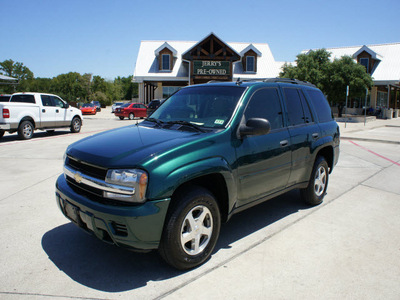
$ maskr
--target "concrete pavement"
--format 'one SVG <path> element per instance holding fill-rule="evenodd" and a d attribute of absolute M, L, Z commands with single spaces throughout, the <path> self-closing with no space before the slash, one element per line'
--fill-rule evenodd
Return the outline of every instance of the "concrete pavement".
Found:
<path fill-rule="evenodd" d="M 0 159 L 2 163 L 0 174 L 0 265 L 0 299 L 205 299 L 400 299 L 400 291 L 400 187 L 398 179 L 400 175 L 400 144 L 389 143 L 399 131 L 400 119 L 373 121 L 363 128 L 364 124 L 348 123 L 346 129 L 341 122 L 342 138 L 340 160 L 330 177 L 328 193 L 322 206 L 310 207 L 301 203 L 298 191 L 293 191 L 236 215 L 226 224 L 222 225 L 220 238 L 213 255 L 207 263 L 196 269 L 185 272 L 176 271 L 165 264 L 156 253 L 137 254 L 105 244 L 79 230 L 59 212 L 54 200 L 54 184 L 62 169 L 62 155 L 70 143 L 97 132 L 131 124 L 137 121 L 119 120 L 105 110 L 95 116 L 85 116 L 81 135 L 60 131 L 51 136 L 39 132 L 31 141 L 19 141 L 11 135 L 5 135 L 0 142 Z"/>

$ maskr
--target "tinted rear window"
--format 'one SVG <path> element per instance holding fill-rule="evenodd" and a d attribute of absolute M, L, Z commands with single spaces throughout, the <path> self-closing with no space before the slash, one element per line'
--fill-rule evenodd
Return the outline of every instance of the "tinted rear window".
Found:
<path fill-rule="evenodd" d="M 10 96 L 6 96 L 2 95 L 1 97 L 0 95 L 0 102 L 9 102 Z"/>
<path fill-rule="evenodd" d="M 331 109 L 328 102 L 320 90 L 306 90 L 307 95 L 308 95 L 311 102 L 314 107 L 318 117 L 319 121 L 319 122 L 323 123 L 325 122 L 329 122 L 333 120 Z"/>
<path fill-rule="evenodd" d="M 35 100 L 34 95 L 27 95 L 23 94 L 25 95 L 16 95 L 12 96 L 10 101 L 13 102 L 31 103 L 35 103 Z"/>

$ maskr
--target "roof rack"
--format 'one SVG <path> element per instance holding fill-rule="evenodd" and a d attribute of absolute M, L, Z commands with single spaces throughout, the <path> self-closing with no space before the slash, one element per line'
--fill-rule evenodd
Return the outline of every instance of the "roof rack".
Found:
<path fill-rule="evenodd" d="M 311 83 L 306 81 L 302 81 L 297 79 L 287 78 L 274 78 L 254 79 L 241 79 L 239 77 L 235 83 L 238 85 L 240 85 L 244 82 L 268 82 L 273 83 L 271 82 L 280 83 L 287 83 L 304 85 L 312 87 L 316 87 L 315 85 Z M 208 83 L 213 83 L 220 82 L 222 81 L 212 80 L 207 82 Z"/>
<path fill-rule="evenodd" d="M 268 79 L 264 79 L 263 82 L 277 82 L 284 83 L 299 84 L 313 87 L 317 87 L 315 85 L 311 83 L 306 81 L 302 81 L 297 79 L 287 78 L 266 78 Z"/>

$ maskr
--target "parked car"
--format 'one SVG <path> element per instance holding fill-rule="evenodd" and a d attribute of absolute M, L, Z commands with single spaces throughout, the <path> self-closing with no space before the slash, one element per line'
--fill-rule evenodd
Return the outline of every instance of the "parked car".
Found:
<path fill-rule="evenodd" d="M 321 91 L 312 84 L 295 80 L 276 78 L 255 82 L 211 83 L 184 87 L 165 101 L 152 115 L 141 123 L 112 130 L 88 137 L 69 146 L 66 152 L 64 163 L 64 173 L 58 177 L 56 184 L 56 201 L 63 214 L 76 225 L 106 242 L 134 250 L 146 250 L 157 249 L 166 262 L 179 269 L 193 268 L 205 262 L 212 254 L 218 239 L 221 223 L 229 220 L 234 214 L 294 189 L 300 189 L 300 198 L 309 205 L 317 205 L 322 202 L 327 191 L 329 175 L 338 161 L 340 140 L 339 126 L 333 118 L 329 104 Z"/>
<path fill-rule="evenodd" d="M 125 104 L 123 103 L 125 102 L 114 102 L 112 106 L 112 113 L 114 113 L 116 108 L 120 107 Z"/>
<path fill-rule="evenodd" d="M 97 113 L 98 112 L 102 111 L 101 110 L 101 105 L 99 101 L 92 101 L 91 103 L 95 105 Z"/>
<path fill-rule="evenodd" d="M 126 117 L 132 120 L 136 117 L 143 118 L 147 117 L 147 108 L 144 104 L 136 103 L 127 103 L 118 108 L 116 108 L 115 112 L 115 116 L 119 117 L 122 120 Z"/>
<path fill-rule="evenodd" d="M 9 102 L 11 95 L 3 94 L 1 94 L 0 97 L 0 102 Z"/>
<path fill-rule="evenodd" d="M 165 100 L 166 99 L 155 99 L 151 101 L 148 106 L 147 110 L 147 114 L 149 115 L 155 111 Z"/>
<path fill-rule="evenodd" d="M 85 103 L 81 106 L 80 110 L 81 110 L 83 115 L 96 115 L 97 111 L 97 110 L 96 106 L 92 103 Z"/>
<path fill-rule="evenodd" d="M 80 110 L 71 106 L 58 96 L 53 94 L 33 93 L 13 93 L 9 102 L 0 102 L 0 136 L 1 138 L 6 130 L 10 133 L 18 132 L 20 139 L 28 139 L 32 138 L 35 129 L 45 130 L 53 133 L 55 129 L 62 128 L 70 128 L 71 132 L 76 133 L 81 130 L 82 122 L 82 114 Z"/>

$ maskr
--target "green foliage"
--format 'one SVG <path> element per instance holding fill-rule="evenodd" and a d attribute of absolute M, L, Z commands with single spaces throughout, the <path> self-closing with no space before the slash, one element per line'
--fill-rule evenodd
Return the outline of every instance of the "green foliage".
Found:
<path fill-rule="evenodd" d="M 371 76 L 366 72 L 364 67 L 356 63 L 351 57 L 345 56 L 332 62 L 330 60 L 331 54 L 324 49 L 320 49 L 315 51 L 311 51 L 306 54 L 301 54 L 297 56 L 296 62 L 295 66 L 287 64 L 284 65 L 280 76 L 284 78 L 295 78 L 301 80 L 308 81 L 314 84 L 321 89 L 331 102 L 336 103 L 344 101 L 346 94 L 346 86 L 350 85 L 350 97 L 361 97 L 365 96 L 365 88 L 371 88 L 373 82 Z"/>
<path fill-rule="evenodd" d="M 12 61 L 14 60 L 9 59 L 2 62 L 0 62 L 0 74 L 15 78 L 19 81 L 20 84 L 23 84 L 25 80 L 30 80 L 34 78 L 34 74 L 27 67 L 22 64 L 24 63 L 16 62 Z M 0 92 L 3 93 L 14 93 L 15 91 L 15 86 L 7 85 L 9 86 L 1 86 L 0 88 Z"/>
<path fill-rule="evenodd" d="M 15 86 L 0 86 L 0 93 L 29 92 L 38 92 L 55 94 L 60 96 L 65 100 L 71 102 L 88 102 L 94 100 L 98 101 L 104 105 L 111 105 L 113 101 L 124 100 L 129 100 L 138 96 L 138 83 L 132 83 L 132 76 L 126 77 L 118 77 L 113 81 L 108 81 L 100 76 L 93 76 L 89 73 L 82 74 L 75 72 L 61 74 L 52 78 L 35 78 L 32 72 L 21 63 L 15 62 L 11 59 L 0 62 L 0 73 L 9 76 L 19 79 L 19 85 Z"/>
<path fill-rule="evenodd" d="M 103 105 L 110 105 L 109 101 L 105 93 L 104 93 L 100 91 L 96 91 L 96 92 L 90 95 L 89 97 L 89 101 L 98 101 Z"/>

